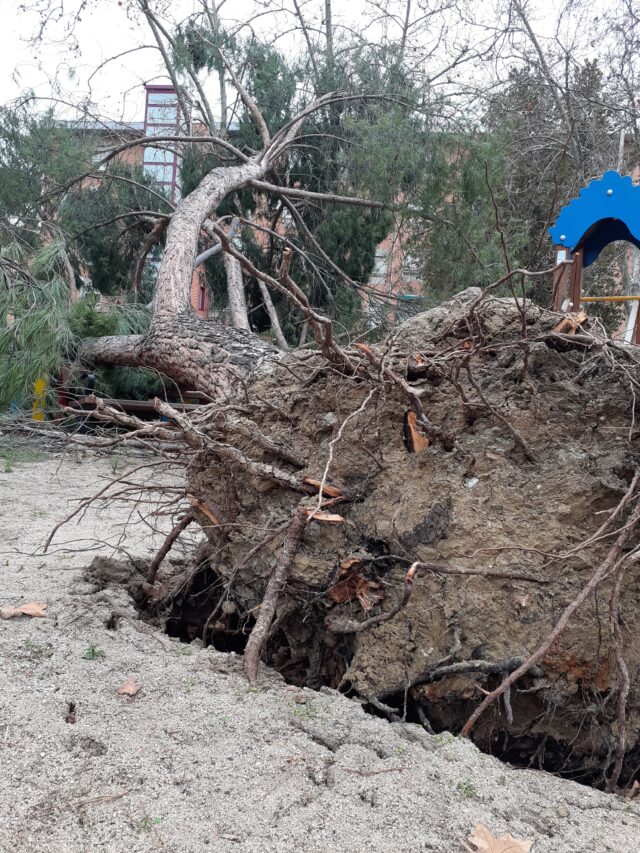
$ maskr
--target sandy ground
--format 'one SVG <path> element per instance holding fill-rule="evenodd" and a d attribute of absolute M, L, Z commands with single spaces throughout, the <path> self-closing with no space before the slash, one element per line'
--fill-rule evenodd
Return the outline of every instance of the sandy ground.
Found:
<path fill-rule="evenodd" d="M 155 543 L 142 524 L 123 530 L 124 522 L 135 519 L 130 505 L 111 506 L 62 530 L 46 558 L 36 554 L 54 524 L 70 512 L 78 498 L 96 491 L 113 470 L 110 460 L 48 454 L 42 461 L 0 466 L 0 606 L 34 600 L 48 602 L 49 618 L 0 620 L 0 850 L 30 853 L 130 852 L 271 851 L 457 851 L 476 824 L 485 823 L 497 837 L 506 832 L 535 842 L 531 853 L 638 853 L 640 849 L 640 802 L 631 803 L 534 771 L 516 771 L 478 752 L 472 744 L 447 735 L 429 736 L 419 726 L 388 723 L 365 714 L 356 702 L 328 691 L 318 693 L 289 687 L 276 675 L 264 671 L 258 690 L 247 686 L 238 657 L 177 643 L 141 622 L 123 590 L 98 591 L 83 579 L 82 569 L 97 552 L 109 556 L 119 543 L 135 556 L 149 556 Z M 132 702 L 116 697 L 116 689 L 131 676 L 142 686 Z"/>

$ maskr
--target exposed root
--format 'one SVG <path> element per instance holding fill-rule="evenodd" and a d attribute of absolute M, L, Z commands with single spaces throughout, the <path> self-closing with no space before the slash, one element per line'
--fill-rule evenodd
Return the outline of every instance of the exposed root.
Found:
<path fill-rule="evenodd" d="M 155 582 L 158 570 L 162 562 L 171 549 L 175 541 L 180 535 L 194 519 L 193 512 L 186 512 L 176 524 L 167 536 L 165 540 L 148 567 L 147 582 L 152 586 Z"/>
<path fill-rule="evenodd" d="M 632 562 L 636 562 L 639 557 L 636 549 L 635 553 L 621 563 L 616 572 L 613 592 L 610 603 L 610 622 L 613 645 L 619 677 L 617 704 L 617 724 L 618 732 L 615 757 L 615 764 L 607 784 L 607 791 L 615 791 L 618 785 L 626 749 L 626 708 L 630 687 L 630 681 L 628 669 L 624 657 L 624 643 L 621 630 L 619 609 L 620 595 L 626 571 Z"/>
<path fill-rule="evenodd" d="M 304 513 L 302 507 L 298 507 L 286 533 L 280 558 L 269 580 L 258 615 L 245 649 L 244 658 L 244 664 L 245 672 L 250 683 L 256 683 L 259 663 L 262 650 L 267 640 L 277 605 L 279 595 L 284 587 L 288 571 L 292 561 L 300 545 L 308 519 Z"/>

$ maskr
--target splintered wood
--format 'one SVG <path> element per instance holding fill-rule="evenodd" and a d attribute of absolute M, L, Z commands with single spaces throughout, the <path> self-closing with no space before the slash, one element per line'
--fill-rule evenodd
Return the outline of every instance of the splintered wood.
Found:
<path fill-rule="evenodd" d="M 340 524 L 344 522 L 344 518 L 340 515 L 325 512 L 316 508 L 308 507 L 303 509 L 303 513 L 308 519 L 323 523 Z"/>
<path fill-rule="evenodd" d="M 218 525 L 221 523 L 221 519 L 217 517 L 215 513 L 203 502 L 199 500 L 194 496 L 190 494 L 187 494 L 187 498 L 192 506 L 193 507 L 203 513 L 214 525 Z"/>
<path fill-rule="evenodd" d="M 577 331 L 587 319 L 587 313 L 584 309 L 576 313 L 569 313 L 553 328 L 553 332 L 559 334 L 574 335 Z"/>
<path fill-rule="evenodd" d="M 428 448 L 430 444 L 429 438 L 422 433 L 419 429 L 415 412 L 411 411 L 407 411 L 404 416 L 404 437 L 407 448 L 410 453 L 418 453 Z"/>
<path fill-rule="evenodd" d="M 315 490 L 317 492 L 319 492 L 322 485 L 322 494 L 330 498 L 340 498 L 344 497 L 343 492 L 337 487 L 325 482 L 323 486 L 320 480 L 309 477 L 303 477 L 303 483 Z"/>

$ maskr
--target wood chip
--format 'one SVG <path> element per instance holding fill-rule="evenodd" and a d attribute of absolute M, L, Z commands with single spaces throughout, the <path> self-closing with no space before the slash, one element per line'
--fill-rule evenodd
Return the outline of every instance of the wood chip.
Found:
<path fill-rule="evenodd" d="M 322 488 L 323 496 L 327 496 L 331 498 L 339 498 L 344 497 L 343 492 L 337 487 L 325 482 L 324 486 Z M 303 483 L 313 488 L 316 492 L 320 492 L 321 481 L 310 477 L 303 477 Z"/>
<path fill-rule="evenodd" d="M 333 514 L 312 508 L 305 508 L 303 511 L 306 516 L 312 520 L 323 523 L 339 524 L 344 522 L 344 518 L 338 514 Z"/>

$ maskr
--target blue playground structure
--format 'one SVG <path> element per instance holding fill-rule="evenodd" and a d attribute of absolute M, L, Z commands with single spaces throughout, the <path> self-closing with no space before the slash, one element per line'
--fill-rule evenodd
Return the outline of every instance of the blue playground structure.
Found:
<path fill-rule="evenodd" d="M 564 313 L 580 311 L 581 302 L 630 302 L 631 306 L 624 338 L 627 343 L 640 344 L 640 328 L 638 308 L 640 299 L 639 295 L 591 296 L 581 296 L 583 270 L 595 261 L 605 246 L 615 241 L 626 241 L 640 249 L 640 187 L 633 184 L 630 176 L 621 176 L 617 171 L 608 171 L 599 178 L 594 179 L 580 191 L 579 195 L 562 209 L 554 225 L 549 228 L 549 234 L 557 246 L 556 257 L 558 269 L 554 283 L 553 308 Z"/>

